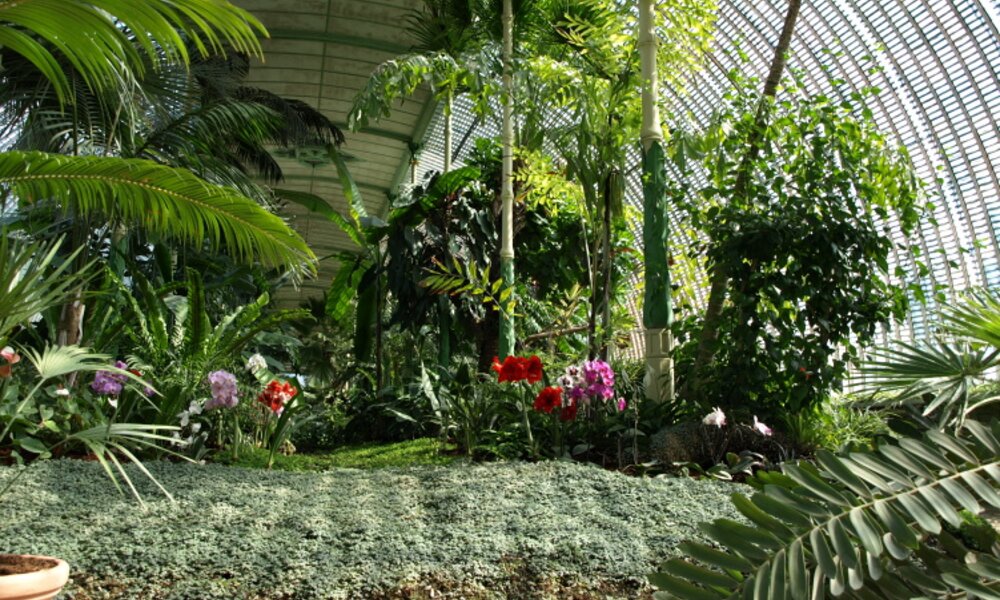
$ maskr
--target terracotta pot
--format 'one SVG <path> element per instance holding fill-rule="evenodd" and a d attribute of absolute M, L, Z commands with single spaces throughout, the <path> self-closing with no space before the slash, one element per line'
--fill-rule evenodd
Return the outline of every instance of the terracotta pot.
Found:
<path fill-rule="evenodd" d="M 20 573 L 0 575 L 0 600 L 49 600 L 55 597 L 62 589 L 68 580 L 69 572 L 69 564 L 62 560 L 50 557 L 26 555 L 0 555 L 0 568 L 11 565 L 13 561 L 27 562 L 23 559 L 39 561 L 46 564 L 41 564 L 39 569 Z"/>

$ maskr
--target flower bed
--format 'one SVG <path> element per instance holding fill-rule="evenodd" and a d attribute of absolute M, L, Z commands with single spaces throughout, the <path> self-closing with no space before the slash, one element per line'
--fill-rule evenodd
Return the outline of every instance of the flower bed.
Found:
<path fill-rule="evenodd" d="M 683 539 L 696 534 L 696 523 L 720 516 L 736 516 L 728 501 L 732 486 L 708 481 L 632 478 L 584 465 L 558 462 L 468 465 L 363 471 L 342 469 L 323 473 L 268 472 L 213 465 L 149 464 L 151 471 L 177 498 L 175 505 L 157 494 L 145 477 L 134 477 L 149 506 L 145 513 L 130 497 L 118 495 L 94 463 L 56 461 L 35 465 L 16 485 L 5 503 L 7 510 L 0 532 L 0 551 L 58 555 L 73 566 L 71 598 L 399 598 L 450 597 L 483 598 L 522 597 L 630 598 L 648 594 L 642 578 Z M 12 476 L 13 469 L 0 469 L 0 482 Z"/>

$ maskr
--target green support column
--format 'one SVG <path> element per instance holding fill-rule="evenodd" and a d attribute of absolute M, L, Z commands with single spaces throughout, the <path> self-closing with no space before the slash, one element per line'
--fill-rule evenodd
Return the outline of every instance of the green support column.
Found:
<path fill-rule="evenodd" d="M 673 362 L 670 356 L 673 344 L 671 326 L 673 320 L 669 263 L 669 225 L 666 206 L 666 181 L 664 139 L 658 108 L 658 73 L 657 60 L 658 40 L 655 29 L 655 0 L 639 0 L 639 44 L 642 74 L 644 83 L 642 92 L 643 118 L 641 137 L 643 152 L 643 197 L 644 217 L 643 228 L 645 283 L 643 314 L 646 348 L 646 394 L 649 399 L 660 401 L 672 401 L 674 394 Z"/>
<path fill-rule="evenodd" d="M 643 153 L 643 172 L 644 218 L 643 231 L 645 278 L 645 292 L 643 308 L 643 325 L 645 329 L 647 372 L 646 389 L 648 398 L 656 400 L 671 400 L 674 394 L 673 365 L 670 355 L 673 344 L 671 329 L 673 318 L 668 250 L 669 232 L 665 196 L 665 153 L 661 141 L 654 141 Z"/>

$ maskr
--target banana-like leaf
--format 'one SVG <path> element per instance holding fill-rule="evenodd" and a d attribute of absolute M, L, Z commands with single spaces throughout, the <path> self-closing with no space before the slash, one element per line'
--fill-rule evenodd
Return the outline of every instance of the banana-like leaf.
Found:
<path fill-rule="evenodd" d="M 186 64 L 191 60 L 187 49 L 189 42 L 203 56 L 224 52 L 227 48 L 259 57 L 261 50 L 257 36 L 266 32 L 263 26 L 248 12 L 224 0 L 145 0 L 141 2 L 130 0 L 20 0 L 0 2 L 0 46 L 23 56 L 34 64 L 53 86 L 61 102 L 69 102 L 73 97 L 72 86 L 56 57 L 64 56 L 88 86 L 95 90 L 103 89 L 119 78 L 121 69 L 142 73 L 151 58 L 163 56 L 170 62 Z"/>
<path fill-rule="evenodd" d="M 722 519 L 702 527 L 717 547 L 695 542 L 684 542 L 686 557 L 666 561 L 649 581 L 661 589 L 657 598 L 738 598 L 766 600 L 823 598 L 826 593 L 847 598 L 958 597 L 1000 598 L 1000 581 L 994 574 L 1000 563 L 1000 547 L 984 553 L 970 550 L 946 531 L 945 526 L 959 527 L 963 510 L 977 514 L 988 506 L 1000 509 L 1000 426 L 995 421 L 991 427 L 970 420 L 960 437 L 930 430 L 924 440 L 904 439 L 895 445 L 884 445 L 871 453 L 817 454 L 818 468 L 801 463 L 783 465 L 784 477 L 760 474 L 761 491 L 749 498 L 736 494 L 733 502 L 749 524 Z"/>
<path fill-rule="evenodd" d="M 0 183 L 8 185 L 22 202 L 30 203 L 49 198 L 81 214 L 123 219 L 140 225 L 154 232 L 199 245 L 208 240 L 218 247 L 223 246 L 236 257 L 248 262 L 257 259 L 269 266 L 284 266 L 294 271 L 315 270 L 315 257 L 303 239 L 280 218 L 270 213 L 251 200 L 228 188 L 207 183 L 185 170 L 167 167 L 145 160 L 95 156 L 67 156 L 33 152 L 0 152 Z"/>
<path fill-rule="evenodd" d="M 329 155 L 337 169 L 339 178 L 346 198 L 351 209 L 351 216 L 360 229 L 361 226 L 361 220 L 369 216 L 360 191 L 347 165 L 344 157 L 338 146 L 334 144 L 327 145 Z"/>

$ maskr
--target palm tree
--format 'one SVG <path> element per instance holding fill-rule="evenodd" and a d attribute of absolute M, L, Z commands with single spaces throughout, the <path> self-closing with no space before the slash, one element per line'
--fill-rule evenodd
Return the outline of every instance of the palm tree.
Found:
<path fill-rule="evenodd" d="M 77 101 L 85 93 L 113 95 L 134 88 L 135 80 L 172 64 L 189 65 L 195 56 L 205 57 L 228 50 L 260 56 L 258 34 L 265 33 L 262 25 L 248 13 L 223 0 L 156 0 L 140 3 L 123 0 L 68 0 L 59 3 L 28 0 L 0 4 L 0 37 L 6 66 L 16 56 L 37 69 L 39 94 L 52 93 L 59 104 L 83 112 Z M 234 189 L 200 179 L 191 172 L 143 159 L 126 160 L 106 155 L 102 148 L 101 155 L 73 156 L 17 150 L 0 153 L 0 179 L 24 206 L 48 200 L 80 216 L 111 220 L 118 218 L 141 225 L 150 231 L 199 244 L 207 240 L 245 260 L 259 260 L 267 265 L 311 269 L 315 257 L 303 240 L 280 219 Z M 5 116 L 18 115 L 13 107 L 5 105 Z"/>
<path fill-rule="evenodd" d="M 381 118 L 391 116 L 393 103 L 411 96 L 423 85 L 429 85 L 438 100 L 444 103 L 444 135 L 445 139 L 444 172 L 451 171 L 453 130 L 452 123 L 453 102 L 458 94 L 468 91 L 481 91 L 484 86 L 476 70 L 472 68 L 467 60 L 469 54 L 477 49 L 482 42 L 476 32 L 477 18 L 470 0 L 424 0 L 424 10 L 412 12 L 408 19 L 407 34 L 416 41 L 410 53 L 385 61 L 374 70 L 364 88 L 357 96 L 348 117 L 348 125 L 355 130 Z"/>

